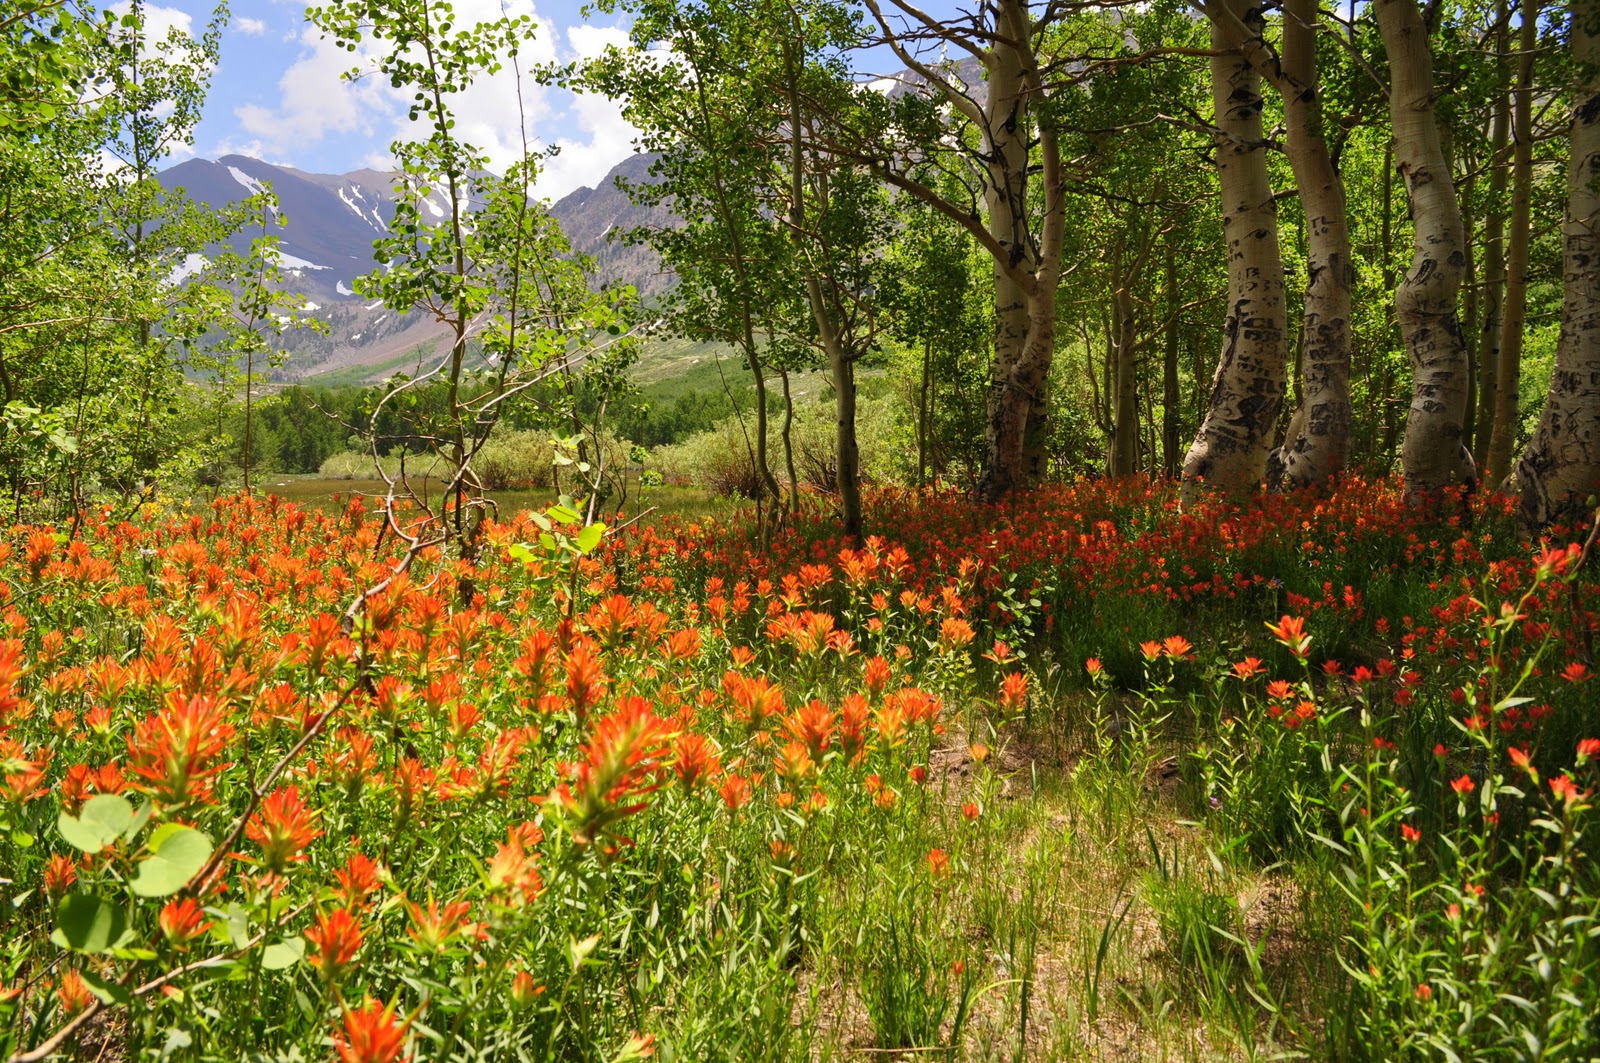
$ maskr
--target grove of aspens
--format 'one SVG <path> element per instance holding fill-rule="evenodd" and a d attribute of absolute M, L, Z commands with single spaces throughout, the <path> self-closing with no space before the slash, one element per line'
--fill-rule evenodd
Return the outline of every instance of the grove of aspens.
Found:
<path fill-rule="evenodd" d="M 189 150 L 236 20 L 270 4 L 220 5 L 205 24 L 158 30 L 145 2 L 0 1 L 0 469 L 0 1060 L 513 1061 L 1600 1060 L 1600 575 L 1600 0 L 967 0 L 599 0 L 583 13 L 627 30 L 579 59 L 550 62 L 530 0 L 323 0 L 298 24 L 410 110 L 383 171 L 392 194 L 353 296 L 435 331 L 414 365 L 369 378 L 294 377 L 295 338 L 328 330 L 278 246 L 295 225 L 266 184 L 228 205 L 195 199 L 161 175 Z M 604 245 L 651 256 L 651 290 L 607 274 L 566 235 L 538 185 L 561 133 L 528 118 L 512 163 L 471 141 L 470 89 L 490 81 L 514 94 L 557 91 L 618 106 L 649 166 Z M 673 349 L 710 352 L 651 375 Z"/>

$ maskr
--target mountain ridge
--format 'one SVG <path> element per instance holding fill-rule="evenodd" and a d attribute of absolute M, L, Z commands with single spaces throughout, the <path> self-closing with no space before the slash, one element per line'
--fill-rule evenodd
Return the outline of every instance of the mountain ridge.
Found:
<path fill-rule="evenodd" d="M 367 167 L 342 174 L 314 173 L 233 153 L 214 160 L 187 159 L 158 175 L 164 189 L 183 189 L 192 200 L 220 208 L 240 201 L 270 185 L 280 205 L 266 232 L 277 237 L 285 288 L 305 295 L 310 311 L 328 327 L 326 336 L 304 329 L 286 333 L 281 347 L 290 356 L 271 376 L 285 382 L 327 377 L 368 381 L 402 369 L 412 353 L 422 360 L 447 332 L 443 324 L 416 313 L 399 315 L 354 293 L 353 281 L 374 269 L 373 242 L 387 232 L 394 215 L 393 176 Z M 574 249 L 593 258 L 602 283 L 630 283 L 646 298 L 664 291 L 671 283 L 650 247 L 625 243 L 619 235 L 636 227 L 671 223 L 671 216 L 660 209 L 636 206 L 616 183 L 619 177 L 635 183 L 648 180 L 652 156 L 634 152 L 589 186 L 580 187 L 549 205 Z M 245 254 L 260 228 L 246 228 L 229 241 L 234 251 Z M 435 194 L 422 202 L 424 213 L 443 218 L 445 205 Z"/>

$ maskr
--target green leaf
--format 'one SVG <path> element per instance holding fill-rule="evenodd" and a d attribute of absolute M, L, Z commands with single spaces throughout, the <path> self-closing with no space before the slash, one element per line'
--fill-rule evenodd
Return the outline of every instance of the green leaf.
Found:
<path fill-rule="evenodd" d="M 567 506 L 558 504 L 550 507 L 546 512 L 550 519 L 563 523 L 576 523 L 582 519 L 581 514 Z"/>
<path fill-rule="evenodd" d="M 130 824 L 124 832 L 124 837 L 131 841 L 135 834 L 145 826 L 151 818 L 153 810 L 152 803 L 147 802 L 137 810 Z"/>
<path fill-rule="evenodd" d="M 101 794 L 90 798 L 83 805 L 78 816 L 74 817 L 64 812 L 58 817 L 57 827 L 63 838 L 77 849 L 90 854 L 97 853 L 113 842 L 134 823 L 135 813 L 132 804 L 119 795 Z"/>
<path fill-rule="evenodd" d="M 131 1004 L 133 998 L 130 992 L 118 983 L 106 979 L 87 969 L 79 972 L 81 978 L 92 994 L 105 1004 L 117 1004 L 124 1005 Z"/>
<path fill-rule="evenodd" d="M 64 899 L 58 911 L 58 925 L 50 938 L 58 945 L 69 950 L 87 953 L 103 953 L 123 943 L 130 934 L 127 914 L 122 907 L 107 899 L 83 893 L 72 893 Z"/>
<path fill-rule="evenodd" d="M 599 522 L 585 526 L 579 533 L 576 538 L 577 547 L 580 552 L 586 554 L 592 551 L 601 541 L 606 530 L 606 524 Z"/>
<path fill-rule="evenodd" d="M 164 825 L 151 838 L 151 856 L 140 863 L 130 887 L 135 894 L 145 897 L 163 897 L 181 890 L 209 860 L 213 849 L 210 839 L 204 834 L 192 828 L 174 825 Z"/>
<path fill-rule="evenodd" d="M 161 1052 L 161 1057 L 164 1061 L 177 1051 L 191 1047 L 193 1042 L 192 1036 L 181 1027 L 173 1027 L 169 1031 Z"/>
<path fill-rule="evenodd" d="M 230 904 L 226 912 L 227 929 L 228 937 L 234 947 L 242 949 L 247 947 L 249 939 L 249 916 L 247 910 L 237 904 Z"/>
<path fill-rule="evenodd" d="M 279 942 L 266 946 L 262 951 L 261 965 L 264 970 L 273 971 L 281 970 L 292 966 L 300 961 L 304 955 L 306 946 L 304 940 L 296 935 Z"/>

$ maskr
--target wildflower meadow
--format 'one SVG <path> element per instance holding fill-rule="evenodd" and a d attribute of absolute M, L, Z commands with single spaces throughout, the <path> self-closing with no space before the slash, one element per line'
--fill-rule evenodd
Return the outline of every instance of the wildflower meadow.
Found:
<path fill-rule="evenodd" d="M 807 508 L 763 547 L 747 519 L 674 517 L 609 531 L 559 508 L 491 524 L 473 561 L 426 552 L 399 572 L 406 515 L 354 499 L 322 510 L 257 496 L 8 530 L 0 544 L 0 1050 L 8 1060 L 568 1060 L 1589 1059 L 1600 1053 L 1600 887 L 1593 853 L 1600 733 L 1592 675 L 1595 613 L 1587 527 L 1538 544 L 1518 539 L 1502 498 L 1472 499 L 1444 520 L 1417 513 L 1386 480 L 1179 512 L 1171 486 L 1132 479 L 1059 485 L 983 507 L 958 494 L 886 491 L 872 499 L 882 536 L 841 542 L 830 515 Z"/>

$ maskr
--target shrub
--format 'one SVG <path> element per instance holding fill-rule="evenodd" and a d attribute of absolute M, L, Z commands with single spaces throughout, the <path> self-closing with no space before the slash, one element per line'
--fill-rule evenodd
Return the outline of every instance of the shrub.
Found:
<path fill-rule="evenodd" d="M 759 488 L 754 461 L 754 418 L 748 413 L 723 419 L 710 430 L 696 434 L 681 443 L 655 449 L 650 461 L 669 482 L 703 487 L 714 494 L 752 498 Z M 803 490 L 834 492 L 837 469 L 834 412 L 831 402 L 797 402 L 790 434 L 797 482 Z M 903 449 L 894 446 L 894 411 L 889 400 L 863 399 L 858 406 L 857 430 L 864 482 L 873 483 L 903 482 L 914 470 L 906 461 Z M 768 463 L 773 476 L 786 492 L 790 484 L 782 436 L 783 414 L 780 409 L 768 418 Z"/>

